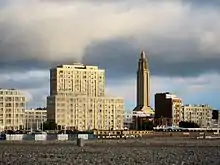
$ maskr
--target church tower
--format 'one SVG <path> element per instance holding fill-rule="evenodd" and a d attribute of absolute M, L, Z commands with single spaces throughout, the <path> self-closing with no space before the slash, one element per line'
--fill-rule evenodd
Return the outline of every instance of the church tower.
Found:
<path fill-rule="evenodd" d="M 144 51 L 142 51 L 140 55 L 139 62 L 138 60 L 137 78 L 137 105 L 133 111 L 141 111 L 148 115 L 150 115 L 152 114 L 152 110 L 150 106 L 150 73 L 147 59 Z"/>

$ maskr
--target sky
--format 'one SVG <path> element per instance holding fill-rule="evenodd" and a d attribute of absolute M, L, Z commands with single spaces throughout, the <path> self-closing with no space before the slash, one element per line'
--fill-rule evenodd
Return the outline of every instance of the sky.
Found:
<path fill-rule="evenodd" d="M 147 55 L 151 74 L 151 106 L 154 107 L 154 94 L 160 92 L 170 92 L 183 99 L 183 104 L 209 104 L 216 109 L 220 109 L 220 45 L 220 20 L 220 0 L 214 0 L 211 1 L 203 0 L 116 0 L 61 0 L 0 0 L 0 88 L 16 88 L 22 90 L 24 94 L 28 97 L 28 108 L 33 108 L 46 106 L 46 98 L 49 94 L 49 69 L 60 64 L 70 64 L 76 62 L 80 62 L 89 65 L 97 65 L 101 68 L 106 70 L 106 96 L 119 96 L 125 98 L 125 107 L 128 111 L 134 109 L 136 102 L 136 79 L 137 63 L 141 50 L 145 51 Z"/>

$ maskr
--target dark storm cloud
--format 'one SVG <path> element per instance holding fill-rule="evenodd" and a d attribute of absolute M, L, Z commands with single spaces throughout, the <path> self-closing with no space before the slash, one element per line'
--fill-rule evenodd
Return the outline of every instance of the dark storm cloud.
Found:
<path fill-rule="evenodd" d="M 76 60 L 75 61 L 74 56 L 72 59 L 68 60 L 63 59 L 65 60 L 49 61 L 32 59 L 28 60 L 24 59 L 16 60 L 18 59 L 9 60 L 9 62 L 7 58 L 3 59 L 5 60 L 0 61 L 0 73 L 10 74 L 15 72 L 20 73 L 32 70 L 32 71 L 40 69 L 42 70 L 43 69 L 49 72 L 49 68 L 50 69 L 62 64 L 72 64 L 75 62 L 80 62 Z"/>
<path fill-rule="evenodd" d="M 140 50 L 144 48 L 147 54 L 150 70 L 152 75 L 157 76 L 181 76 L 186 77 L 197 76 L 209 72 L 216 72 L 220 73 L 220 55 L 211 53 L 204 58 L 201 57 L 205 55 L 203 53 L 198 51 L 198 46 L 196 41 L 186 39 L 184 40 L 179 40 L 164 38 L 150 37 L 149 35 L 149 40 L 145 40 L 143 48 L 133 42 L 132 39 L 111 40 L 106 42 L 98 43 L 94 44 L 87 48 L 87 52 L 83 59 L 83 62 L 89 64 L 96 64 L 105 69 L 109 77 L 117 77 L 117 78 L 135 75 L 137 68 L 137 61 L 140 55 Z"/>
<path fill-rule="evenodd" d="M 97 43 L 88 47 L 86 53 L 83 58 L 83 63 L 90 64 L 95 64 L 99 66 L 101 68 L 105 69 L 106 71 L 107 76 L 112 77 L 121 77 L 133 75 L 136 71 L 136 65 L 137 59 L 139 56 L 139 51 L 141 50 L 131 44 L 130 45 L 128 40 L 123 42 L 119 40 L 111 40 L 111 41 L 99 43 L 100 44 Z"/>
<path fill-rule="evenodd" d="M 44 86 L 46 85 L 44 84 L 48 84 L 48 88 L 49 87 L 49 83 L 48 79 L 41 79 L 37 78 L 35 79 L 31 79 L 23 81 L 19 81 L 14 79 L 10 79 L 4 82 L 0 82 L 0 84 L 1 88 L 5 88 L 10 89 L 12 88 L 24 90 L 25 89 L 35 89 L 40 88 Z"/>
<path fill-rule="evenodd" d="M 46 62 L 44 62 L 40 60 L 39 61 L 32 59 L 34 60 L 27 60 L 23 59 L 19 60 L 11 60 L 7 61 L 8 59 L 4 57 L 4 60 L 1 60 L 0 63 L 0 73 L 4 73 L 21 72 L 26 72 L 28 70 L 35 70 L 40 68 L 43 69 L 49 68 L 49 64 Z"/>
<path fill-rule="evenodd" d="M 183 5 L 184 4 L 187 4 L 191 6 L 193 8 L 197 8 L 195 9 L 202 8 L 220 8 L 220 1 L 218 0 L 182 0 Z"/>

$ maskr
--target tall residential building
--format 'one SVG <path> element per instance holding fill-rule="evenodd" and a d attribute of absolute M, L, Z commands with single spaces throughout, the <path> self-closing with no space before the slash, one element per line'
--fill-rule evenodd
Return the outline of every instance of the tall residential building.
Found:
<path fill-rule="evenodd" d="M 96 66 L 86 66 L 82 64 L 75 64 L 73 65 L 62 65 L 57 67 L 50 70 L 50 95 L 53 95 L 67 93 L 72 93 L 76 95 L 82 95 L 94 97 L 100 97 L 105 96 L 105 71 L 101 69 L 100 69 Z"/>
<path fill-rule="evenodd" d="M 105 96 L 105 71 L 100 69 L 96 66 L 86 66 L 82 64 L 75 64 L 71 65 L 65 65 L 59 66 L 50 70 L 50 95 L 47 99 L 47 116 L 49 121 L 55 121 L 58 125 L 59 129 L 71 128 L 75 128 L 79 130 L 102 129 L 119 129 L 123 128 L 124 101 L 120 98 L 108 97 Z"/>
<path fill-rule="evenodd" d="M 134 110 L 132 111 L 141 111 L 145 113 L 150 116 L 151 115 L 153 114 L 153 111 L 151 107 L 150 106 L 150 73 L 148 64 L 146 56 L 144 52 L 145 51 L 142 51 L 138 62 L 137 77 L 137 101 L 136 99 L 137 104 Z"/>
<path fill-rule="evenodd" d="M 201 127 L 207 127 L 211 126 L 212 120 L 212 107 L 211 107 L 208 105 L 184 105 L 186 106 L 182 106 L 183 121 L 193 122 L 198 124 Z"/>
<path fill-rule="evenodd" d="M 16 130 L 24 128 L 24 111 L 26 108 L 26 98 L 20 91 L 13 89 L 0 89 L 0 130 L 9 129 Z"/>
<path fill-rule="evenodd" d="M 182 100 L 175 95 L 171 94 L 168 92 L 166 93 L 159 93 L 155 94 L 155 121 L 157 125 L 175 126 L 179 126 L 179 122 L 181 121 L 181 114 Z"/>
<path fill-rule="evenodd" d="M 25 110 L 25 129 L 38 129 L 36 130 L 43 128 L 41 127 L 44 122 L 47 121 L 47 110 L 45 109 L 32 109 L 28 110 Z"/>

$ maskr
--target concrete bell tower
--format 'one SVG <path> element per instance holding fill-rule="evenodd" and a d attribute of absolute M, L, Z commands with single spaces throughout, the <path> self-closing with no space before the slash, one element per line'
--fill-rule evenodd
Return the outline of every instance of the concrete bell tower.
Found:
<path fill-rule="evenodd" d="M 152 110 L 150 106 L 150 73 L 147 59 L 144 51 L 142 51 L 140 55 L 139 62 L 138 60 L 137 78 L 137 101 L 136 99 L 137 104 L 134 110 L 132 111 L 141 111 L 149 115 L 153 114 L 152 113 Z"/>

